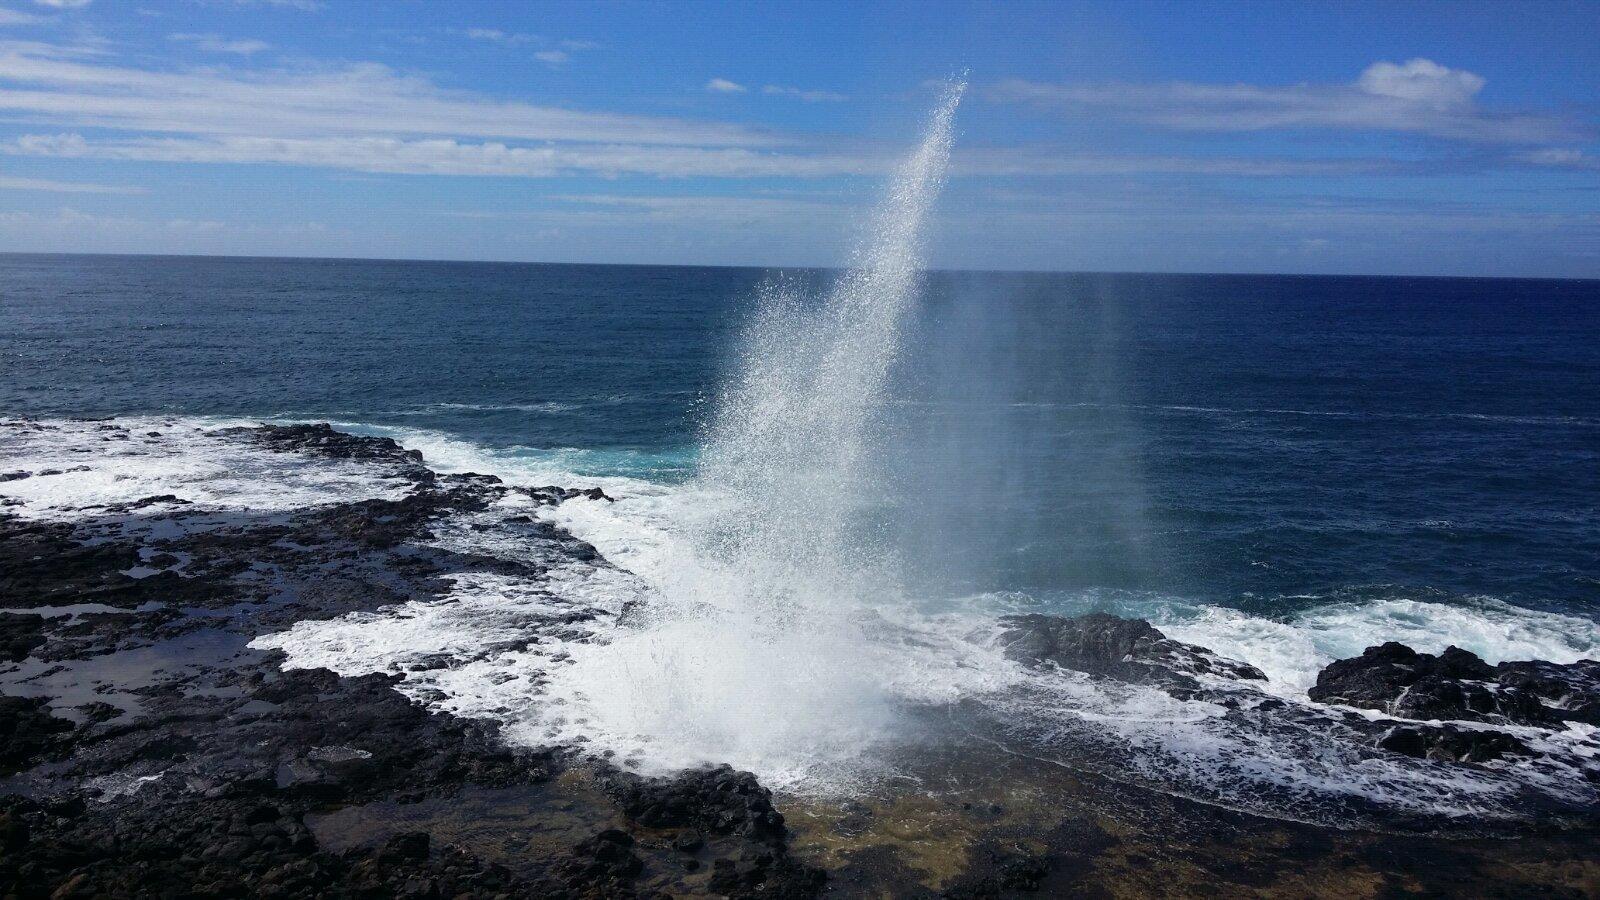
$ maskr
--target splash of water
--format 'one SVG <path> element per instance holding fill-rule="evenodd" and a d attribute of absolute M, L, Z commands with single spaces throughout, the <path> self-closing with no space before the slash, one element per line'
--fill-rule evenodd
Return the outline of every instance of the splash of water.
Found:
<path fill-rule="evenodd" d="M 884 589 L 884 547 L 863 539 L 852 526 L 859 507 L 873 496 L 875 482 L 867 452 L 881 426 L 876 419 L 890 367 L 899 349 L 901 324 L 915 299 L 923 223 L 942 182 L 951 144 L 953 116 L 963 88 L 953 85 L 935 111 L 923 142 L 897 173 L 879 212 L 870 241 L 856 250 L 854 263 L 817 310 L 780 284 L 767 288 L 761 316 L 747 334 L 739 374 L 725 392 L 704 450 L 700 478 L 710 487 L 728 492 L 733 503 L 704 538 L 703 551 L 736 577 L 733 602 L 740 609 L 788 626 L 794 617 L 815 608 L 827 613 L 859 605 L 862 591 Z"/>
<path fill-rule="evenodd" d="M 589 729 L 646 743 L 655 768 L 722 760 L 761 771 L 769 781 L 794 782 L 868 752 L 894 734 L 898 712 L 917 678 L 874 633 L 868 608 L 897 592 L 893 552 L 862 521 L 876 491 L 871 451 L 882 424 L 878 412 L 907 310 L 916 299 L 923 227 L 947 169 L 954 115 L 965 85 L 952 84 L 934 109 L 923 140 L 893 177 L 867 240 L 855 250 L 851 267 L 818 303 L 791 285 L 772 283 L 762 291 L 760 311 L 744 338 L 740 360 L 715 409 L 692 494 L 717 498 L 668 565 L 657 569 L 655 596 L 635 626 L 608 643 L 579 652 L 565 675 L 583 686 L 574 696 Z"/>

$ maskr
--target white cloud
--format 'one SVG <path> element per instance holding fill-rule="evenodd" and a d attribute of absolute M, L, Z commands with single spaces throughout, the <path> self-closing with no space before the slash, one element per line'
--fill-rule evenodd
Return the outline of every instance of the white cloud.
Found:
<path fill-rule="evenodd" d="M 1600 157 L 1575 148 L 1547 148 L 1517 155 L 1519 161 L 1542 167 L 1568 169 L 1582 171 L 1600 171 Z"/>
<path fill-rule="evenodd" d="M 33 0 L 37 5 L 58 9 L 64 9 L 81 8 L 90 4 L 91 0 Z"/>
<path fill-rule="evenodd" d="M 1278 85 L 1167 83 L 1048 84 L 1018 80 L 1003 81 L 986 92 L 989 99 L 1001 102 L 1027 102 L 1084 115 L 1106 115 L 1137 123 L 1182 130 L 1247 131 L 1306 128 L 1401 132 L 1480 142 L 1535 143 L 1575 139 L 1587 130 L 1574 122 L 1550 115 L 1496 112 L 1482 108 L 1474 100 L 1486 81 L 1474 73 L 1449 68 L 1421 58 L 1402 64 L 1379 62 L 1368 67 L 1354 84 Z"/>
<path fill-rule="evenodd" d="M 0 26 L 33 24 L 45 21 L 42 17 L 3 7 L 0 7 Z"/>
<path fill-rule="evenodd" d="M 1462 70 L 1453 70 L 1426 59 L 1417 58 L 1400 65 L 1381 61 L 1373 64 L 1363 71 L 1356 84 L 1363 90 L 1374 95 L 1393 97 L 1443 106 L 1455 106 L 1469 103 L 1486 83 L 1484 77 Z"/>
<path fill-rule="evenodd" d="M 452 32 L 471 39 L 495 43 L 507 46 L 517 46 L 538 42 L 546 47 L 531 54 L 535 59 L 552 67 L 558 67 L 570 61 L 573 53 L 598 48 L 598 43 L 582 40 L 564 40 L 555 43 L 531 34 L 508 32 L 496 28 L 474 27 Z"/>
<path fill-rule="evenodd" d="M 79 134 L 29 134 L 0 146 L 0 153 L 33 157 L 123 160 L 154 162 L 289 165 L 375 173 L 546 178 L 570 175 L 747 178 L 765 177 L 816 178 L 881 175 L 893 165 L 893 153 L 866 148 L 848 152 L 779 152 L 741 148 L 666 147 L 625 144 L 581 144 L 518 146 L 497 142 L 463 142 L 451 139 L 408 140 L 375 136 L 294 138 L 234 136 L 187 138 L 140 138 L 92 141 Z M 956 151 L 951 168 L 956 175 L 992 177 L 1161 173 L 1250 177 L 1381 174 L 1402 171 L 1391 161 L 1379 159 L 1297 159 L 1229 157 L 1123 156 L 1071 153 L 1042 148 L 975 148 Z"/>
<path fill-rule="evenodd" d="M 876 173 L 884 167 L 876 159 L 839 155 L 760 152 L 743 148 L 682 147 L 611 144 L 512 146 L 497 142 L 465 143 L 450 139 L 405 140 L 388 137 L 289 138 L 233 136 L 209 138 L 141 138 L 113 141 L 89 141 L 79 134 L 27 135 L 0 147 L 5 154 L 38 157 L 166 162 L 293 165 L 379 173 L 496 176 L 542 178 L 579 174 L 607 176 L 640 175 L 664 177 L 820 177 Z"/>
<path fill-rule="evenodd" d="M 717 224 L 792 224 L 798 220 L 815 222 L 816 216 L 843 216 L 855 209 L 854 205 L 810 199 L 714 196 L 651 196 L 603 194 L 553 195 L 552 201 L 584 207 L 634 212 L 654 221 L 693 222 L 702 226 Z"/>
<path fill-rule="evenodd" d="M 262 7 L 284 9 L 305 12 L 317 12 L 325 8 L 325 4 L 319 0 L 193 0 L 197 2 L 217 6 L 231 6 L 241 8 Z"/>
<path fill-rule="evenodd" d="M 61 181 L 0 175 L 0 190 L 15 190 L 61 193 L 112 194 L 130 195 L 148 193 L 145 189 L 137 187 Z"/>
<path fill-rule="evenodd" d="M 956 151 L 952 157 L 952 170 L 956 175 L 983 176 L 1182 174 L 1250 177 L 1291 177 L 1311 175 L 1352 175 L 1391 174 L 1408 170 L 1392 160 L 1376 158 L 1309 158 L 1157 155 L 1119 155 L 1068 152 L 1039 147 L 977 148 Z"/>
<path fill-rule="evenodd" d="M 763 89 L 763 93 L 768 95 L 781 96 L 797 99 L 807 102 L 841 102 L 849 99 L 846 95 L 834 92 L 815 90 L 803 90 L 798 88 L 774 85 L 766 85 Z"/>
<path fill-rule="evenodd" d="M 509 33 L 499 29 L 479 27 L 463 29 L 460 34 L 471 39 L 511 45 L 526 43 L 534 39 L 531 35 L 516 33 Z"/>
<path fill-rule="evenodd" d="M 401 74 L 379 64 L 365 63 L 333 68 L 315 66 L 244 71 L 209 69 L 172 72 L 107 65 L 70 58 L 67 49 L 0 41 L 0 111 L 13 120 L 61 125 L 186 134 L 303 137 L 337 135 L 440 135 L 523 140 L 678 145 L 713 147 L 773 145 L 779 141 L 768 133 L 735 125 L 657 117 L 592 113 L 442 90 L 423 78 Z"/>
<path fill-rule="evenodd" d="M 717 93 L 745 93 L 748 89 L 744 85 L 722 78 L 713 78 L 705 84 L 705 90 Z"/>
<path fill-rule="evenodd" d="M 189 43 L 204 51 L 218 53 L 228 53 L 242 55 L 250 55 L 268 49 L 270 45 L 263 41 L 250 39 L 240 40 L 229 40 L 215 34 L 175 33 L 168 35 L 169 41 Z"/>

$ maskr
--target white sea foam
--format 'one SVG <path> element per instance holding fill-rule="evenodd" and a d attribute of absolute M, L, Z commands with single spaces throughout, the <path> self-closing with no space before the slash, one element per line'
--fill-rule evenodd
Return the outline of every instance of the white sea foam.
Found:
<path fill-rule="evenodd" d="M 1268 675 L 1273 691 L 1289 696 L 1301 696 L 1315 682 L 1316 674 L 1333 660 L 1359 655 L 1365 648 L 1396 640 L 1422 652 L 1437 653 L 1452 645 L 1472 651 L 1491 663 L 1538 658 L 1560 663 L 1600 657 L 1600 624 L 1589 618 L 1526 609 L 1488 598 L 1453 605 L 1400 598 L 1388 598 L 1358 602 L 1339 602 L 1316 605 L 1278 621 L 1220 607 L 1168 604 L 1149 617 L 1172 638 L 1210 648 L 1224 655 L 1250 662 Z"/>
<path fill-rule="evenodd" d="M 387 477 L 383 468 L 352 461 L 320 460 L 314 466 L 297 454 L 277 453 L 219 432 L 225 426 L 255 423 L 204 418 L 126 417 L 109 423 L 77 420 L 1 421 L 5 439 L 0 445 L 0 472 L 53 473 L 0 482 L 0 497 L 12 501 L 11 511 L 24 518 L 62 520 L 79 518 L 98 507 L 169 494 L 193 504 L 191 508 L 259 512 L 284 510 L 369 497 L 400 497 L 410 483 Z"/>

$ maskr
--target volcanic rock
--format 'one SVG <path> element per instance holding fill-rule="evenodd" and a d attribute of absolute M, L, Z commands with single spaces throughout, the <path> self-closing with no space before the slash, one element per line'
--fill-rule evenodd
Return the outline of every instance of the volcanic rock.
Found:
<path fill-rule="evenodd" d="M 735 833 L 771 843 L 782 842 L 784 817 L 772 806 L 770 791 L 760 785 L 752 773 L 736 771 L 726 764 L 687 771 L 669 779 L 641 777 L 620 772 L 611 779 L 611 789 L 626 816 L 646 827 L 698 827 L 717 834 Z"/>
<path fill-rule="evenodd" d="M 405 449 L 391 438 L 353 435 L 337 431 L 328 423 L 277 426 L 268 424 L 253 428 L 243 427 L 223 431 L 247 436 L 259 445 L 280 452 L 298 452 L 338 459 L 351 459 L 410 464 L 421 463 L 423 458 L 420 451 Z"/>
<path fill-rule="evenodd" d="M 1402 643 L 1390 642 L 1366 649 L 1361 656 L 1337 661 L 1324 668 L 1307 694 L 1314 701 L 1381 710 L 1398 717 L 1422 720 L 1498 721 L 1531 725 L 1548 725 L 1568 720 L 1589 722 L 1600 716 L 1600 663 L 1588 660 L 1568 665 L 1539 661 L 1503 663 L 1493 667 L 1471 652 L 1452 646 L 1437 656 L 1416 651 Z"/>
<path fill-rule="evenodd" d="M 1034 665 L 1047 664 L 1131 683 L 1193 688 L 1198 684 L 1195 675 L 1213 675 L 1242 680 L 1266 680 L 1266 676 L 1253 666 L 1218 656 L 1207 649 L 1174 641 L 1143 619 L 1127 619 L 1104 613 L 1095 613 L 1072 618 L 1035 614 L 1005 617 L 1001 641 L 1009 657 Z"/>

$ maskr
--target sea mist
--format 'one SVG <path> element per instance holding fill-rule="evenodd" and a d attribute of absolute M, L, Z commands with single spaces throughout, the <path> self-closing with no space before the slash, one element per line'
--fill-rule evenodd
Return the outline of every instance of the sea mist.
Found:
<path fill-rule="evenodd" d="M 917 297 L 924 225 L 947 171 L 954 115 L 965 85 L 952 84 L 937 103 L 920 144 L 896 171 L 848 270 L 819 298 L 792 283 L 774 280 L 761 289 L 757 313 L 743 333 L 736 364 L 712 409 L 691 494 L 705 506 L 650 578 L 654 595 L 611 642 L 581 651 L 563 674 L 585 728 L 609 745 L 637 746 L 635 764 L 662 769 L 718 760 L 756 770 L 778 786 L 808 781 L 823 768 L 833 773 L 895 735 L 900 710 L 918 689 L 919 674 L 887 640 L 873 607 L 900 594 L 896 555 L 870 514 L 883 495 L 874 471 L 887 381 L 900 348 L 902 327 Z"/>

